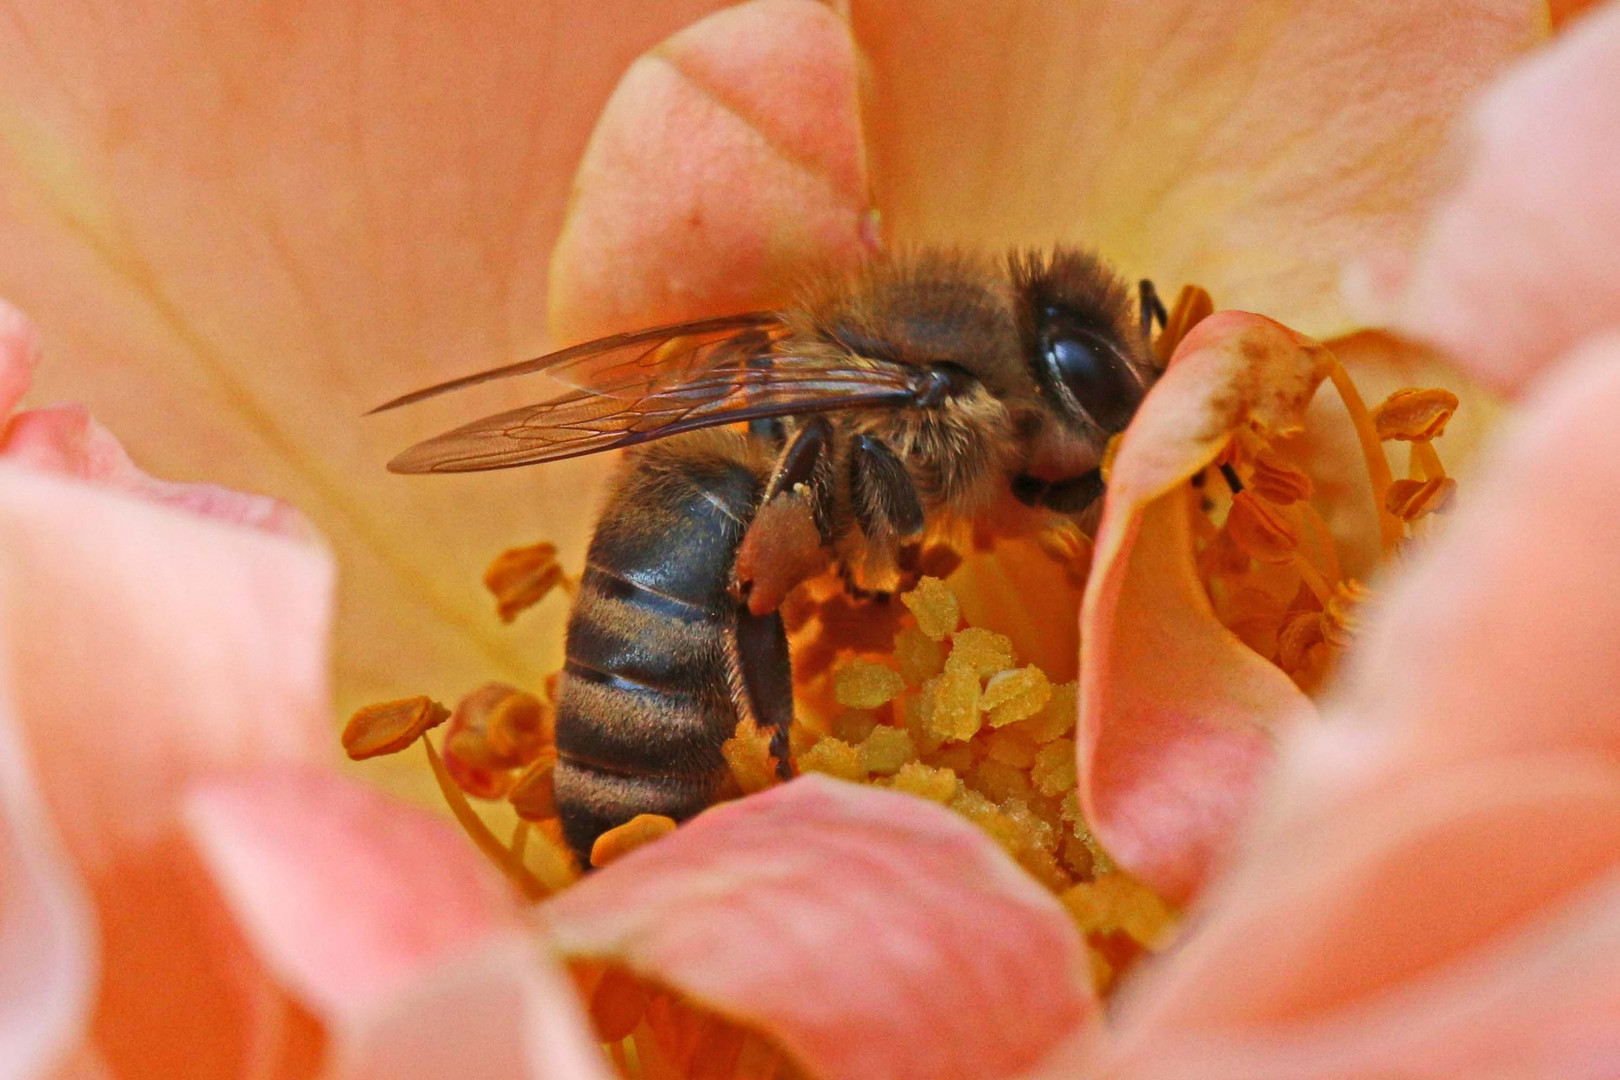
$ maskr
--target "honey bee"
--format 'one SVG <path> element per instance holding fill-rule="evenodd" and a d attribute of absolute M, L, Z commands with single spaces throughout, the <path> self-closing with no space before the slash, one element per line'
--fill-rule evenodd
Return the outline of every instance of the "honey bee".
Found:
<path fill-rule="evenodd" d="M 499 470 L 630 446 L 594 530 L 566 635 L 566 661 L 557 692 L 555 797 L 565 837 L 585 866 L 599 834 L 644 812 L 685 819 L 712 803 L 728 774 L 721 747 L 745 718 L 769 732 L 780 773 L 790 775 L 791 661 L 778 603 L 798 583 L 834 565 L 851 591 L 886 594 L 908 582 L 925 535 L 985 515 L 1008 490 L 1025 505 L 1078 515 L 1104 490 L 1099 467 L 1107 441 L 1126 426 L 1155 376 L 1148 339 L 1165 314 L 1149 282 L 1141 282 L 1134 307 L 1125 281 L 1087 251 L 1061 247 L 1048 254 L 1016 252 L 999 261 L 964 253 L 921 252 L 806 281 L 796 304 L 782 311 L 745 313 L 620 334 L 417 391 L 379 407 L 379 412 L 494 379 L 542 371 L 574 388 L 561 396 L 475 421 L 409 448 L 388 464 L 397 473 Z"/>

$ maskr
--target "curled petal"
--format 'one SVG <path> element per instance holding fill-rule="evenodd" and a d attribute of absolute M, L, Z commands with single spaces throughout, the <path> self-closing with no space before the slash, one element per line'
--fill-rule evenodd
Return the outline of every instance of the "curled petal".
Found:
<path fill-rule="evenodd" d="M 608 102 L 580 164 L 569 212 L 552 259 L 550 309 L 553 334 L 563 339 L 765 306 L 781 300 L 785 272 L 805 264 L 838 266 L 858 258 L 871 241 L 865 161 L 856 90 L 856 56 L 846 25 L 826 6 L 806 0 L 755 0 L 710 16 L 667 40 L 633 64 Z"/>
<path fill-rule="evenodd" d="M 818 1078 L 936 1077 L 987 1078 L 1013 1075 L 1035 1062 L 1093 1009 L 1084 947 L 1057 902 L 966 821 L 923 800 L 807 775 L 787 785 L 705 813 L 669 838 L 644 848 L 555 898 L 543 908 L 554 944 L 565 956 L 609 959 L 690 996 L 773 1039 Z"/>
<path fill-rule="evenodd" d="M 1183 283 L 1203 284 L 1224 304 L 1261 310 L 1322 338 L 1355 325 L 1339 300 L 1342 267 L 1366 249 L 1410 244 L 1430 204 L 1451 178 L 1442 147 L 1467 98 L 1544 33 L 1545 8 L 1528 0 L 1480 0 L 1435 6 L 1365 0 L 1234 6 L 1220 1 L 1057 4 L 1038 0 L 906 3 L 856 0 L 852 18 L 858 41 L 872 59 L 871 140 L 879 206 L 894 234 L 916 242 L 1046 245 L 1055 238 L 1097 247 L 1133 276 L 1151 276 L 1172 292 Z"/>
<path fill-rule="evenodd" d="M 1239 427 L 1254 426 L 1277 434 L 1296 430 L 1329 361 L 1322 347 L 1260 316 L 1225 311 L 1201 322 L 1180 346 L 1164 378 L 1152 389 L 1124 438 L 1112 469 L 1093 565 L 1082 607 L 1079 736 L 1080 791 L 1088 822 L 1114 858 L 1170 899 L 1187 900 L 1202 882 L 1248 808 L 1259 770 L 1271 760 L 1271 730 L 1287 716 L 1310 713 L 1309 703 L 1287 676 L 1246 646 L 1217 620 L 1195 566 L 1185 481 L 1212 461 Z"/>
<path fill-rule="evenodd" d="M 1620 188 L 1612 182 L 1620 166 L 1620 6 L 1610 5 L 1580 20 L 1569 32 L 1494 88 L 1474 118 L 1475 150 L 1465 181 L 1436 216 L 1393 300 L 1395 313 L 1402 328 L 1441 344 L 1474 373 L 1503 388 L 1518 389 L 1547 363 L 1596 330 L 1613 325 L 1620 302 L 1620 271 L 1613 254 L 1620 249 Z"/>
<path fill-rule="evenodd" d="M 1614 603 L 1614 582 L 1620 579 L 1620 550 L 1614 542 L 1614 522 L 1620 519 L 1620 434 L 1612 420 L 1620 404 L 1620 334 L 1594 340 L 1561 363 L 1568 369 L 1526 404 L 1512 437 L 1496 448 L 1447 531 L 1387 596 L 1383 616 L 1366 635 L 1345 682 L 1346 704 L 1365 714 L 1410 718 L 1415 754 L 1436 765 L 1494 754 L 1576 748 L 1620 763 L 1620 728 L 1614 721 L 1620 677 L 1612 658 L 1620 654 L 1620 607 Z"/>
<path fill-rule="evenodd" d="M 93 487 L 0 465 L 0 602 L 19 718 L 33 753 L 46 800 L 81 866 L 93 869 L 163 836 L 188 779 L 257 761 L 329 759 L 332 735 L 326 709 L 325 654 L 332 567 L 321 549 L 255 531 L 230 528 Z"/>
<path fill-rule="evenodd" d="M 516 914 L 513 901 L 491 877 L 489 869 L 446 821 L 394 802 L 370 788 L 317 771 L 278 770 L 202 784 L 189 796 L 185 822 L 207 868 L 262 960 L 279 980 L 322 1018 L 341 1018 L 371 1006 L 446 957 L 467 949 Z"/>
<path fill-rule="evenodd" d="M 0 983 L 0 1079 L 23 1080 L 44 1075 L 80 1041 L 89 1015 L 95 977 L 93 920 L 83 886 L 49 824 L 29 773 L 29 761 L 11 715 L 9 701 L 0 701 L 0 971 L 5 973 Z"/>
<path fill-rule="evenodd" d="M 572 987 L 528 935 L 510 932 L 495 936 L 476 949 L 447 960 L 337 1033 L 334 1042 L 332 1075 L 340 1080 L 514 1080 L 609 1080 L 611 1074 L 589 1028 Z"/>

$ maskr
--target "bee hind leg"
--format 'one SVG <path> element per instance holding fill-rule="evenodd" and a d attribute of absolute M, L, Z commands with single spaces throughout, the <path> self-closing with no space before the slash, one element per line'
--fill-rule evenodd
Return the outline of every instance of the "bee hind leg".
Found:
<path fill-rule="evenodd" d="M 830 524 L 827 509 L 831 475 L 828 451 L 831 429 L 826 419 L 817 417 L 803 424 L 779 455 L 761 503 L 739 547 L 733 571 L 733 590 L 755 616 L 774 610 L 795 586 L 825 570 L 829 561 Z"/>
<path fill-rule="evenodd" d="M 1167 328 L 1169 315 L 1151 279 L 1144 279 L 1139 280 L 1138 289 L 1141 333 L 1145 341 L 1151 342 L 1153 326 L 1155 320 L 1161 329 Z"/>

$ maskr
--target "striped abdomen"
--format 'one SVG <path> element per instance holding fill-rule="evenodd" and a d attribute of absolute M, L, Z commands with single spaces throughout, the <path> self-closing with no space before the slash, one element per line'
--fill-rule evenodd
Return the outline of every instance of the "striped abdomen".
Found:
<path fill-rule="evenodd" d="M 731 432 L 706 432 L 655 443 L 629 457 L 591 538 L 582 584 L 567 627 L 566 663 L 558 695 L 556 798 L 565 835 L 585 866 L 597 835 L 643 812 L 685 819 L 710 804 L 728 772 L 720 748 L 744 715 L 785 732 L 791 717 L 791 682 L 786 642 L 779 616 L 750 617 L 728 593 L 735 555 L 768 475 L 757 448 Z"/>

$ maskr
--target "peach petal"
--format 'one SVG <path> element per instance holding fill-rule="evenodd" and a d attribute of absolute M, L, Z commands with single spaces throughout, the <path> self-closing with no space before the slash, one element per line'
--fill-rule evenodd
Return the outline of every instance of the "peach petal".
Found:
<path fill-rule="evenodd" d="M 471 416 L 432 406 L 362 422 L 365 409 L 414 386 L 545 351 L 546 258 L 559 230 L 576 161 L 616 80 L 636 55 L 719 5 L 717 0 L 664 0 L 609 9 L 592 0 L 414 7 L 284 1 L 221 9 L 189 0 L 95 13 L 45 0 L 13 3 L 0 52 L 0 290 L 38 322 L 50 357 L 36 380 L 38 401 L 83 401 L 151 472 L 271 493 L 305 510 L 330 540 L 343 567 L 334 674 L 340 712 L 401 694 L 400 672 L 413 672 L 420 688 L 474 685 L 491 677 L 532 684 L 560 662 L 561 640 L 550 617 L 509 632 L 491 617 L 477 574 L 498 550 L 544 538 L 556 541 L 570 565 L 582 554 L 590 516 L 556 512 L 603 474 L 600 460 L 456 481 L 391 477 L 382 466 L 399 448 Z M 530 389 L 504 386 L 459 407 L 497 411 Z"/>
<path fill-rule="evenodd" d="M 1262 845 L 1218 892 L 1197 934 L 1171 963 L 1152 973 L 1124 1004 L 1106 1075 L 1217 1078 L 1345 1078 L 1378 1075 L 1589 1076 L 1620 1047 L 1612 1022 L 1620 1001 L 1620 949 L 1620 770 L 1570 753 L 1501 759 L 1429 775 L 1412 775 L 1406 784 L 1297 831 L 1288 844 Z"/>
<path fill-rule="evenodd" d="M 524 1076 L 540 1080 L 607 1080 L 611 1075 L 570 984 L 527 935 L 500 934 L 472 952 L 449 959 L 341 1032 L 334 1048 L 332 1075 L 339 1080 L 511 1080 Z"/>
<path fill-rule="evenodd" d="M 866 245 L 868 196 L 856 87 L 856 57 L 846 26 L 828 7 L 810 0 L 755 0 L 717 13 L 675 35 L 633 64 L 607 104 L 578 169 L 570 207 L 551 265 L 551 330 L 562 339 L 584 338 L 615 330 L 769 306 L 784 299 L 785 277 L 805 264 L 837 267 L 859 258 Z"/>
<path fill-rule="evenodd" d="M 44 808 L 30 776 L 27 758 L 6 701 L 0 704 L 0 973 L 0 1079 L 17 1080 L 45 1075 L 53 1064 L 64 1060 L 82 1037 L 89 1015 L 95 977 L 93 917 L 83 887 L 47 821 Z"/>
<path fill-rule="evenodd" d="M 903 4 L 858 0 L 851 16 L 857 40 L 873 61 L 867 113 L 878 205 L 894 235 L 912 242 L 1049 245 L 1056 239 L 1095 246 L 1132 276 L 1152 276 L 1172 294 L 1183 282 L 1205 285 L 1223 305 L 1263 310 L 1320 338 L 1355 327 L 1338 296 L 1344 264 L 1369 249 L 1407 246 L 1417 235 L 1428 207 L 1451 178 L 1443 148 L 1452 123 L 1472 93 L 1545 33 L 1545 8 L 1528 0 L 1484 0 L 1458 5 L 1387 4 L 1374 0 L 1234 7 L 1219 0 L 1117 4 L 1023 0 L 970 4 L 948 0 Z"/>
<path fill-rule="evenodd" d="M 316 539 L 312 527 L 297 510 L 281 500 L 202 483 L 173 483 L 150 476 L 135 466 L 116 438 L 78 405 L 65 405 L 27 411 L 12 418 L 0 436 L 0 457 L 36 468 L 94 481 L 157 502 L 224 522 L 304 540 Z"/>
<path fill-rule="evenodd" d="M 0 299 L 0 417 L 9 416 L 28 389 L 40 356 L 40 345 L 36 328 L 19 310 Z"/>
<path fill-rule="evenodd" d="M 199 784 L 188 797 L 185 818 L 189 833 L 233 913 L 278 981 L 322 1017 L 343 1017 L 382 998 L 445 957 L 466 949 L 516 914 L 513 901 L 462 837 L 440 818 L 396 802 L 368 787 L 326 773 L 285 769 Z"/>
<path fill-rule="evenodd" d="M 794 782 L 705 813 L 663 841 L 644 847 L 551 900 L 541 909 L 556 947 L 564 956 L 609 959 L 691 996 L 773 1039 L 817 1077 L 995 1077 L 1013 1075 L 1037 1060 L 1094 1009 L 1083 945 L 1055 899 L 1015 866 L 989 839 L 957 816 L 924 800 L 807 775 Z"/>
<path fill-rule="evenodd" d="M 1620 272 L 1613 253 L 1620 247 L 1620 190 L 1611 181 L 1620 164 L 1620 8 L 1612 4 L 1590 14 L 1494 88 L 1473 117 L 1474 153 L 1464 182 L 1435 217 L 1415 256 L 1394 305 L 1401 328 L 1441 344 L 1483 379 L 1507 389 L 1518 389 L 1553 359 L 1587 336 L 1615 324 L 1620 302 Z"/>
<path fill-rule="evenodd" d="M 1311 714 L 1310 703 L 1280 670 L 1260 657 L 1217 621 L 1194 564 L 1186 480 L 1221 452 L 1235 429 L 1251 424 L 1275 433 L 1295 431 L 1327 367 L 1323 348 L 1260 316 L 1223 311 L 1200 323 L 1182 343 L 1166 374 L 1144 400 L 1115 457 L 1081 615 L 1080 717 L 1077 742 L 1081 797 L 1087 820 L 1112 857 L 1168 898 L 1184 902 L 1201 886 L 1249 808 L 1258 773 L 1271 761 L 1271 733 L 1284 719 Z"/>
<path fill-rule="evenodd" d="M 1620 579 L 1620 550 L 1615 543 L 1614 522 L 1620 519 L 1620 434 L 1612 420 L 1620 404 L 1620 334 L 1610 334 L 1576 350 L 1516 417 L 1516 425 L 1488 457 L 1489 470 L 1466 494 L 1446 534 L 1410 570 L 1386 599 L 1384 615 L 1366 632 L 1345 684 L 1345 704 L 1370 715 L 1410 718 L 1411 768 L 1513 752 L 1577 748 L 1620 762 L 1620 727 L 1615 724 L 1615 702 L 1620 699 L 1620 608 L 1614 601 L 1614 582 Z"/>
<path fill-rule="evenodd" d="M 180 789 L 192 778 L 258 761 L 329 759 L 334 744 L 326 705 L 325 652 L 332 570 L 324 551 L 279 537 L 221 525 L 82 484 L 0 464 L 0 617 L 16 686 L 17 712 L 36 764 L 46 802 L 80 865 L 92 874 L 120 853 L 158 840 L 171 822 Z"/>

